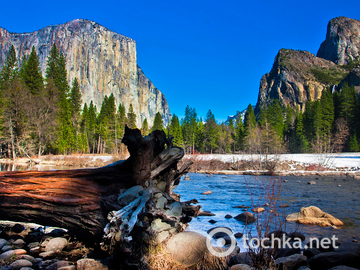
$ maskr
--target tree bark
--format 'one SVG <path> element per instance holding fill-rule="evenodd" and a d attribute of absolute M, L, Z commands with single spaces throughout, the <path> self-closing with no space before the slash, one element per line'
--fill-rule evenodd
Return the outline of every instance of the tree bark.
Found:
<path fill-rule="evenodd" d="M 181 176 L 188 172 L 191 163 L 186 163 L 178 169 L 177 164 L 184 154 L 183 149 L 174 146 L 166 137 L 164 131 L 155 131 L 143 139 L 138 129 L 130 129 L 126 127 L 122 142 L 127 145 L 130 155 L 126 161 L 119 161 L 101 168 L 51 171 L 28 171 L 0 172 L 0 219 L 27 222 L 33 222 L 50 226 L 56 226 L 68 229 L 80 239 L 89 239 L 100 238 L 104 233 L 104 228 L 108 222 L 107 216 L 110 211 L 116 211 L 122 209 L 117 200 L 120 190 L 127 189 L 136 185 L 140 185 L 145 188 L 152 187 L 161 192 L 165 193 L 170 198 L 179 198 L 173 191 L 174 187 L 178 184 Z M 186 205 L 188 211 L 190 206 Z M 139 214 L 142 209 L 138 209 Z"/>

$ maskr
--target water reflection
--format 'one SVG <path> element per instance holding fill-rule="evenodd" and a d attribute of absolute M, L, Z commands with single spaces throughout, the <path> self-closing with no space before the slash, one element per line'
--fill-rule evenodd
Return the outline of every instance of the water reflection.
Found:
<path fill-rule="evenodd" d="M 35 164 L 23 165 L 7 163 L 0 163 L 0 171 L 28 171 L 32 170 L 39 171 L 61 170 L 78 169 L 83 167 L 75 166 L 69 166 L 51 165 L 47 165 Z"/>
<path fill-rule="evenodd" d="M 31 165 L 27 166 L 15 164 L 5 163 L 0 163 L 0 171 L 20 171 L 31 170 Z"/>

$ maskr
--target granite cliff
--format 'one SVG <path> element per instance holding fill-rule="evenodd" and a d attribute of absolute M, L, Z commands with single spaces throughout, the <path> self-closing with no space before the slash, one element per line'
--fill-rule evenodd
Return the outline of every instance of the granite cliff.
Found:
<path fill-rule="evenodd" d="M 316 100 L 321 98 L 322 90 L 330 87 L 334 88 L 339 87 L 346 81 L 350 84 L 354 85 L 358 93 L 360 93 L 360 68 L 359 64 L 360 46 L 360 21 L 355 20 L 343 17 L 333 19 L 329 22 L 325 41 L 321 45 L 319 50 L 317 56 L 306 51 L 297 51 L 285 49 L 281 49 L 275 58 L 271 71 L 263 76 L 260 82 L 258 100 L 255 109 L 255 113 L 258 114 L 262 106 L 266 106 L 272 99 L 279 99 L 280 103 L 285 106 L 289 105 L 303 111 L 307 100 Z"/>
<path fill-rule="evenodd" d="M 80 83 L 83 103 L 88 103 L 92 100 L 99 110 L 104 97 L 114 93 L 116 104 L 124 103 L 127 109 L 131 102 L 137 117 L 137 126 L 141 127 L 142 122 L 146 117 L 150 125 L 153 121 L 156 113 L 160 112 L 166 124 L 171 120 L 171 114 L 165 97 L 145 75 L 137 63 L 136 42 L 132 39 L 112 31 L 92 21 L 78 19 L 62 24 L 48 27 L 29 33 L 11 33 L 0 27 L 0 67 L 4 62 L 9 49 L 13 44 L 18 57 L 29 54 L 34 45 L 40 60 L 43 76 L 45 73 L 48 55 L 54 43 L 66 59 L 69 83 L 77 77 Z"/>
<path fill-rule="evenodd" d="M 343 65 L 351 62 L 359 58 L 360 54 L 360 21 L 344 17 L 333 18 L 328 24 L 327 29 L 326 39 L 321 45 L 318 51 L 317 56 L 331 61 L 337 64 Z"/>

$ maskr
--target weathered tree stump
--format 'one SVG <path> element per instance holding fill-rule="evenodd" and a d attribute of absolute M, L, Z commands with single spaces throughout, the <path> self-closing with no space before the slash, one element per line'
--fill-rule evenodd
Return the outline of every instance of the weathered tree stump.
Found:
<path fill-rule="evenodd" d="M 191 162 L 184 163 L 182 167 L 178 169 L 178 162 L 184 155 L 183 149 L 172 145 L 171 141 L 167 139 L 163 131 L 155 131 L 143 138 L 139 129 L 130 129 L 126 127 L 123 143 L 127 145 L 130 155 L 126 161 L 119 161 L 101 168 L 68 170 L 42 171 L 0 172 L 0 220 L 7 220 L 38 223 L 44 225 L 61 227 L 67 229 L 81 239 L 96 241 L 103 239 L 104 246 L 112 248 L 133 241 L 140 235 L 142 239 L 148 237 L 154 239 L 162 232 L 160 240 L 184 229 L 193 216 L 197 216 L 200 206 L 190 205 L 197 200 L 181 203 L 177 202 L 180 197 L 172 191 L 179 182 L 180 177 L 188 172 Z M 138 192 L 133 192 L 132 197 L 126 197 L 123 192 L 135 186 L 139 186 Z M 164 230 L 157 230 L 155 224 L 160 222 L 164 223 Z M 180 205 L 180 212 L 173 210 Z M 123 196 L 118 196 L 122 192 Z"/>

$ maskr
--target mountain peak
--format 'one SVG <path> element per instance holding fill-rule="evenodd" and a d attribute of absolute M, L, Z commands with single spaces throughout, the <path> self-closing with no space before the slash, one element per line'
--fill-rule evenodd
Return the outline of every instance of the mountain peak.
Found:
<path fill-rule="evenodd" d="M 333 62 L 337 64 L 344 65 L 358 59 L 360 55 L 360 21 L 352 19 L 345 17 L 338 17 L 329 21 L 327 28 L 326 39 L 321 45 L 318 51 L 317 56 Z"/>

